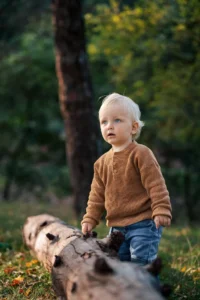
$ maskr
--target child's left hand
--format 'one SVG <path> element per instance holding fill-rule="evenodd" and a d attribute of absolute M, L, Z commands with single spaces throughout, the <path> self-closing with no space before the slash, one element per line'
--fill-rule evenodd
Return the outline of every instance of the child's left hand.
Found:
<path fill-rule="evenodd" d="M 168 216 L 162 215 L 157 215 L 156 217 L 155 215 L 154 221 L 157 229 L 161 226 L 167 227 L 171 225 L 171 220 Z"/>

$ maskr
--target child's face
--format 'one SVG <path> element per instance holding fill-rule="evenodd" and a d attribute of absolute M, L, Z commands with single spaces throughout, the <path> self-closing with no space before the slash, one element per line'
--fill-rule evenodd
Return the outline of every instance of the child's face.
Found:
<path fill-rule="evenodd" d="M 138 127 L 138 123 L 131 120 L 131 118 L 128 113 L 122 105 L 118 104 L 110 104 L 106 107 L 103 107 L 100 109 L 99 116 L 101 131 L 103 137 L 105 141 L 112 145 L 114 151 L 120 151 L 127 147 L 132 141 L 132 135 L 136 133 Z"/>

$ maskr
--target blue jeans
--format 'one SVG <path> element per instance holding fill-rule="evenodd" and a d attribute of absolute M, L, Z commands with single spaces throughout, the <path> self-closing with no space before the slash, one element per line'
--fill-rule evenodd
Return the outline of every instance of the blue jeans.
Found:
<path fill-rule="evenodd" d="M 162 225 L 157 229 L 153 220 L 151 219 L 147 219 L 127 226 L 121 227 L 111 227 L 109 234 L 110 234 L 114 231 L 118 231 L 122 232 L 125 237 L 124 241 L 120 247 L 118 254 L 121 261 L 131 261 L 137 263 L 141 265 L 145 265 L 150 263 L 156 259 L 159 245 L 162 233 Z"/>

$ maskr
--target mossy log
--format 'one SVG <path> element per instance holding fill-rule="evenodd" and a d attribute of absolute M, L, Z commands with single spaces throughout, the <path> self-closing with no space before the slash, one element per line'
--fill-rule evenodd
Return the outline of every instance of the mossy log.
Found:
<path fill-rule="evenodd" d="M 167 287 L 160 287 L 152 273 L 157 274 L 160 269 L 160 262 L 158 261 L 146 268 L 144 268 L 132 263 L 120 262 L 117 256 L 118 249 L 123 240 L 123 236 L 119 233 L 113 233 L 110 238 L 101 239 L 97 239 L 95 235 L 88 237 L 83 236 L 79 229 L 68 225 L 59 219 L 49 215 L 41 215 L 28 217 L 23 228 L 23 235 L 25 243 L 31 250 L 32 254 L 36 256 L 43 264 L 46 269 L 51 272 L 53 287 L 57 296 L 61 299 L 76 300 L 89 300 L 87 299 L 98 300 L 102 299 L 111 300 L 131 300 L 135 299 L 146 300 L 160 300 L 164 299 L 161 294 Z"/>

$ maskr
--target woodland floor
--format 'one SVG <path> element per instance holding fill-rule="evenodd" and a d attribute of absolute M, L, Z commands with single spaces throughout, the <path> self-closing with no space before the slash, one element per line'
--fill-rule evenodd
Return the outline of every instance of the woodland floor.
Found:
<path fill-rule="evenodd" d="M 72 212 L 65 203 L 53 205 L 42 203 L 28 203 L 20 202 L 2 203 L 1 201 L 0 206 L 0 300 L 13 299 L 30 299 L 35 300 L 46 299 L 51 300 L 56 298 L 52 289 L 50 276 L 36 259 L 30 255 L 29 250 L 24 246 L 21 233 L 23 224 L 28 216 L 43 213 L 48 213 L 60 218 L 69 224 L 80 227 L 79 223 L 73 216 Z M 169 299 L 200 299 L 200 229 L 194 229 L 187 227 L 173 227 L 165 229 L 160 247 L 159 256 L 162 258 L 164 266 L 160 278 L 162 282 L 172 285 L 173 292 Z M 106 237 L 108 230 L 103 221 L 96 230 L 99 237 Z M 4 251 L 1 246 L 1 243 L 7 243 L 13 249 Z"/>

